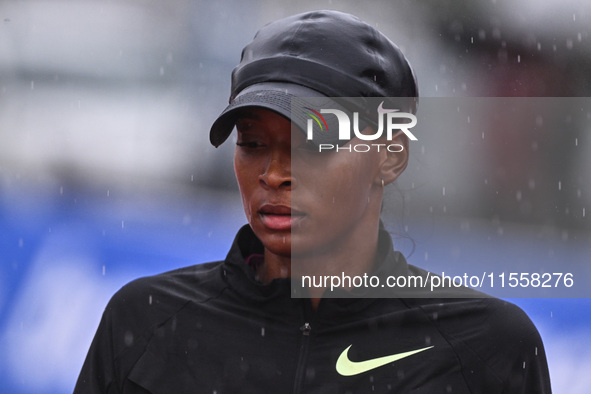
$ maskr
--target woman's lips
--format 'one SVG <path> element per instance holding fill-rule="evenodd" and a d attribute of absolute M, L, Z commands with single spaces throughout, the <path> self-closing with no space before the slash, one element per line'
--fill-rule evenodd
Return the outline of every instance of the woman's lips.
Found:
<path fill-rule="evenodd" d="M 259 210 L 259 215 L 264 226 L 271 230 L 281 231 L 290 230 L 294 224 L 301 220 L 305 216 L 302 212 L 295 210 L 288 206 L 284 205 L 264 204 Z"/>

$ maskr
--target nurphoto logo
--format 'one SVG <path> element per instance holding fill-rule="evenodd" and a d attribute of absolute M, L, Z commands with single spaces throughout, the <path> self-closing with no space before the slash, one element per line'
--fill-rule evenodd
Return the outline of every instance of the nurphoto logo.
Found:
<path fill-rule="evenodd" d="M 392 137 L 397 131 L 401 131 L 411 140 L 416 141 L 417 139 L 409 129 L 413 127 L 417 124 L 417 119 L 415 115 L 410 113 L 401 112 L 397 109 L 384 109 L 382 101 L 377 109 L 377 130 L 373 130 L 374 134 L 367 134 L 367 129 L 360 130 L 359 113 L 353 111 L 353 122 L 347 113 L 338 109 L 321 109 L 318 111 L 308 107 L 304 107 L 308 112 L 304 113 L 310 117 L 307 120 L 307 140 L 312 141 L 314 137 L 313 127 L 315 122 L 321 131 L 329 131 L 327 122 L 323 114 L 335 115 L 338 123 L 338 139 L 341 141 L 350 141 L 352 138 L 352 130 L 355 137 L 363 141 L 375 141 L 382 137 L 385 131 L 387 141 L 392 141 Z M 378 150 L 382 149 L 386 149 L 391 152 L 400 152 L 405 148 L 399 144 L 370 143 L 350 144 L 341 146 L 337 144 L 321 143 L 317 145 L 320 153 L 324 150 L 334 150 L 338 151 L 342 150 L 360 152 L 367 152 L 374 148 Z"/>

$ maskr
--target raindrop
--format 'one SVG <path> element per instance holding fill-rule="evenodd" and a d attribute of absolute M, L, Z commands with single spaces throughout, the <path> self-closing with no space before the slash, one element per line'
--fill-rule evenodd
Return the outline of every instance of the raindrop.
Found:
<path fill-rule="evenodd" d="M 523 365 L 523 369 L 527 368 L 526 367 L 526 363 L 524 360 Z"/>
<path fill-rule="evenodd" d="M 530 190 L 534 190 L 536 185 L 535 186 L 535 181 L 534 179 L 530 179 L 528 182 L 528 187 Z"/>
<path fill-rule="evenodd" d="M 124 338 L 124 342 L 127 347 L 132 346 L 134 341 L 133 333 L 129 331 L 128 330 L 125 334 Z"/>
<path fill-rule="evenodd" d="M 540 115 L 536 117 L 535 121 L 537 126 L 543 126 L 544 121 L 542 115 L 541 117 Z"/>
<path fill-rule="evenodd" d="M 582 34 L 579 32 L 577 35 L 577 41 L 580 42 L 582 41 Z"/>
<path fill-rule="evenodd" d="M 149 305 L 152 305 L 152 300 L 153 302 L 152 295 L 149 295 L 149 300 L 148 298 Z"/>
<path fill-rule="evenodd" d="M 164 75 L 164 67 L 160 67 L 159 73 L 161 77 L 162 76 Z"/>
<path fill-rule="evenodd" d="M 575 138 L 575 146 L 578 146 L 578 138 Z"/>
<path fill-rule="evenodd" d="M 469 232 L 471 229 L 470 222 L 468 221 L 463 221 L 460 225 L 460 229 L 464 232 Z"/>
<path fill-rule="evenodd" d="M 539 355 L 538 354 L 538 348 L 536 345 L 535 350 L 535 356 Z"/>
<path fill-rule="evenodd" d="M 261 336 L 264 337 L 265 335 L 265 328 L 263 327 L 261 327 Z"/>
<path fill-rule="evenodd" d="M 19 238 L 18 244 L 19 248 L 22 248 L 24 244 L 23 238 Z"/>
<path fill-rule="evenodd" d="M 471 119 L 469 115 L 467 118 L 467 122 L 468 124 L 471 123 Z"/>
<path fill-rule="evenodd" d="M 124 228 L 125 226 L 124 221 L 121 221 L 121 228 Z"/>
<path fill-rule="evenodd" d="M 561 188 L 561 181 L 559 181 L 558 184 L 558 189 L 560 192 Z"/>
<path fill-rule="evenodd" d="M 483 131 L 481 134 L 482 140 L 486 139 L 485 138 L 485 134 Z"/>
<path fill-rule="evenodd" d="M 585 217 L 586 215 L 586 208 L 582 208 L 582 217 Z"/>
<path fill-rule="evenodd" d="M 425 252 L 424 259 L 426 261 L 428 261 L 429 257 L 428 252 Z"/>
<path fill-rule="evenodd" d="M 517 63 L 520 63 L 521 58 L 520 55 L 517 55 Z"/>
<path fill-rule="evenodd" d="M 285 245 L 286 242 L 286 237 L 283 237 L 282 240 Z"/>
<path fill-rule="evenodd" d="M 576 21 L 576 14 L 573 13 L 573 21 Z"/>
<path fill-rule="evenodd" d="M 521 191 L 517 191 L 516 195 L 516 199 L 517 201 L 521 201 L 522 197 L 522 195 Z"/>
<path fill-rule="evenodd" d="M 474 42 L 474 38 L 475 37 L 471 36 L 470 41 L 471 44 L 475 43 Z"/>
<path fill-rule="evenodd" d="M 106 274 L 106 267 L 104 264 L 102 267 L 102 275 L 105 276 Z"/>
<path fill-rule="evenodd" d="M 34 90 L 35 86 L 34 85 L 34 81 L 32 80 L 30 84 L 30 89 L 33 90 Z"/>
<path fill-rule="evenodd" d="M 61 196 L 62 194 L 63 196 L 63 186 L 60 186 L 59 192 Z"/>
<path fill-rule="evenodd" d="M 541 51 L 541 49 L 542 47 L 540 42 L 538 42 L 537 45 L 537 50 L 540 51 Z"/>
<path fill-rule="evenodd" d="M 445 196 L 446 194 L 446 189 L 444 186 L 442 189 L 442 195 Z"/>
<path fill-rule="evenodd" d="M 569 51 L 570 50 L 573 48 L 573 40 L 571 39 L 567 39 L 566 42 L 566 47 Z"/>
<path fill-rule="evenodd" d="M 436 83 L 435 87 L 435 91 L 438 91 L 438 86 Z"/>

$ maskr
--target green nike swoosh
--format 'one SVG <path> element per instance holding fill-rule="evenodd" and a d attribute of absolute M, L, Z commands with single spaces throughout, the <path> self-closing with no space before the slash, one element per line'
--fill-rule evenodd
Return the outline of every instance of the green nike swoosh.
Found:
<path fill-rule="evenodd" d="M 336 365 L 336 369 L 339 374 L 343 376 L 351 376 L 363 373 L 368 371 L 402 359 L 415 354 L 429 349 L 434 346 L 431 346 L 411 351 L 396 354 L 359 362 L 354 362 L 348 359 L 348 352 L 352 344 L 342 352 L 337 361 Z"/>

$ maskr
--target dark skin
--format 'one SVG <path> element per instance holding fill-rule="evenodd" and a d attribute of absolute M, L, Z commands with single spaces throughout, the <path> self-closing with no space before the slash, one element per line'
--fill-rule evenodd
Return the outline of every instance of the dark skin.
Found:
<path fill-rule="evenodd" d="M 405 147 L 403 152 L 393 153 L 383 149 L 363 153 L 347 152 L 318 153 L 316 148 L 306 141 L 305 134 L 284 117 L 265 108 L 251 107 L 242 112 L 236 124 L 238 134 L 234 160 L 235 173 L 241 193 L 246 216 L 254 232 L 264 245 L 264 264 L 259 268 L 258 275 L 264 284 L 276 278 L 297 277 L 304 275 L 361 275 L 372 272 L 377 250 L 380 210 L 383 196 L 382 180 L 385 185 L 394 181 L 406 167 L 408 160 L 408 139 L 401 133 L 396 134 L 392 141 L 379 141 L 375 142 L 400 144 Z M 318 307 L 324 289 L 310 288 L 310 295 L 313 307 Z M 364 142 L 354 139 L 349 143 Z"/>

